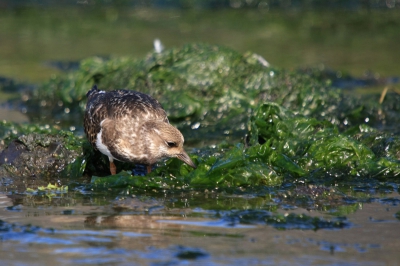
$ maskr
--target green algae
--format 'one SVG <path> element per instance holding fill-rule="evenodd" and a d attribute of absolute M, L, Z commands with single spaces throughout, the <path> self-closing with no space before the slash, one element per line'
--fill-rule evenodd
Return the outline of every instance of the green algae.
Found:
<path fill-rule="evenodd" d="M 125 88 L 147 93 L 159 100 L 166 110 L 169 118 L 182 132 L 189 143 L 209 142 L 214 143 L 225 140 L 235 143 L 246 133 L 246 123 L 253 109 L 264 102 L 274 102 L 296 113 L 322 120 L 326 120 L 337 126 L 342 131 L 354 126 L 366 124 L 376 128 L 386 127 L 392 130 L 399 121 L 400 111 L 397 103 L 400 98 L 396 93 L 385 99 L 384 104 L 379 104 L 377 94 L 357 96 L 349 95 L 342 90 L 332 87 L 332 80 L 328 78 L 317 78 L 314 69 L 306 73 L 299 71 L 289 71 L 266 65 L 261 57 L 251 52 L 242 54 L 226 47 L 195 43 L 157 53 L 150 53 L 142 59 L 127 56 L 106 58 L 94 57 L 82 60 L 78 70 L 55 76 L 34 90 L 28 92 L 23 98 L 28 108 L 28 113 L 33 121 L 42 121 L 52 119 L 63 124 L 74 123 L 81 116 L 85 107 L 86 93 L 95 83 L 100 89 L 109 90 Z"/>
<path fill-rule="evenodd" d="M 369 147 L 356 139 L 360 139 L 360 133 L 356 132 L 352 135 L 350 131 L 345 134 L 340 133 L 336 126 L 326 121 L 321 121 L 299 115 L 295 115 L 291 112 L 274 103 L 264 103 L 257 108 L 254 114 L 250 119 L 249 125 L 250 129 L 249 144 L 254 145 L 260 144 L 266 145 L 275 151 L 289 157 L 294 163 L 308 174 L 310 180 L 315 178 L 322 179 L 329 177 L 334 178 L 370 177 L 379 178 L 397 177 L 400 173 L 400 165 L 397 158 L 390 156 L 391 153 L 384 154 L 380 153 L 376 154 L 370 147 L 375 147 L 380 146 L 380 138 L 369 139 Z M 393 137 L 386 137 L 386 139 L 391 138 L 390 142 L 398 144 Z M 287 168 L 283 169 L 294 176 L 293 171 Z"/>
<path fill-rule="evenodd" d="M 400 160 L 400 138 L 398 135 L 382 132 L 369 126 L 365 125 L 360 125 L 349 129 L 344 132 L 344 134 L 348 135 L 354 139 L 362 143 L 372 150 L 378 157 L 386 157 L 391 158 L 394 160 Z"/>
<path fill-rule="evenodd" d="M 337 182 L 351 181 L 359 179 L 397 180 L 400 173 L 400 164 L 397 158 L 391 155 L 398 155 L 388 148 L 384 154 L 378 147 L 382 147 L 382 142 L 393 144 L 395 152 L 399 141 L 394 137 L 389 136 L 377 138 L 365 137 L 361 142 L 361 133 L 353 130 L 341 134 L 336 126 L 328 121 L 321 121 L 301 115 L 297 115 L 275 103 L 262 103 L 254 112 L 249 121 L 248 147 L 242 143 L 231 146 L 224 144 L 214 150 L 199 150 L 192 155 L 192 159 L 199 167 L 194 170 L 175 159 L 167 161 L 147 177 L 124 177 L 118 174 L 115 181 L 110 179 L 96 180 L 96 184 L 103 183 L 119 185 L 124 182 L 132 186 L 155 189 L 164 189 L 183 188 L 200 189 L 209 188 L 213 189 L 242 188 L 269 186 L 278 186 L 285 182 L 296 182 L 300 180 L 307 183 L 322 182 L 331 185 Z"/>
<path fill-rule="evenodd" d="M 252 59 L 253 54 L 243 55 L 227 48 L 202 44 L 190 44 L 178 49 L 171 49 L 159 54 L 151 53 L 145 59 L 140 60 L 129 57 L 118 57 L 109 59 L 91 58 L 82 61 L 78 71 L 54 77 L 26 96 L 28 108 L 37 111 L 40 104 L 40 113 L 51 112 L 54 116 L 68 108 L 70 114 L 79 114 L 84 107 L 85 93 L 95 84 L 105 90 L 128 88 L 150 94 L 161 102 L 168 113 L 169 119 L 180 127 L 184 134 L 189 132 L 198 137 L 205 135 L 215 138 L 224 138 L 223 132 L 237 133 L 242 132 L 252 105 L 248 99 L 256 99 L 261 90 L 253 86 L 257 83 L 265 84 L 269 82 L 269 75 L 261 75 L 262 81 L 258 76 L 252 77 L 252 73 L 260 73 L 265 67 L 259 62 Z M 236 129 L 231 127 L 232 122 L 237 122 L 240 126 Z"/>
<path fill-rule="evenodd" d="M 39 113 L 27 112 L 38 120 L 52 116 L 58 121 L 68 117 L 81 116 L 85 105 L 85 95 L 94 83 L 104 90 L 127 88 L 147 93 L 158 99 L 167 111 L 171 122 L 178 126 L 189 143 L 220 143 L 213 148 L 205 146 L 192 152 L 191 158 L 199 167 L 194 170 L 176 159 L 160 163 L 158 168 L 147 177 L 130 177 L 127 171 L 106 179 L 95 179 L 96 186 L 106 185 L 112 187 L 130 186 L 145 189 L 221 189 L 281 186 L 284 182 L 323 182 L 330 183 L 357 178 L 369 178 L 378 179 L 397 178 L 400 172 L 399 161 L 399 137 L 373 129 L 384 124 L 394 126 L 400 117 L 398 108 L 394 103 L 397 97 L 391 97 L 382 106 L 369 95 L 370 99 L 347 95 L 342 90 L 331 87 L 331 80 L 319 77 L 312 71 L 308 73 L 289 71 L 267 66 L 260 56 L 253 53 L 242 54 L 224 47 L 205 44 L 189 44 L 182 47 L 166 50 L 160 53 L 150 53 L 143 59 L 128 57 L 113 57 L 109 59 L 96 57 L 83 60 L 78 70 L 54 77 L 23 97 L 29 109 L 40 110 Z M 87 142 L 82 142 L 86 167 L 85 174 L 102 176 L 109 171 L 107 157 L 94 152 Z M 9 139 L 18 134 L 7 128 L 2 134 Z M 118 164 L 118 171 L 132 169 L 132 164 Z M 239 139 L 248 133 L 244 142 Z"/>
<path fill-rule="evenodd" d="M 26 189 L 25 194 L 26 192 L 28 198 L 31 197 L 29 198 L 35 197 L 36 199 L 39 197 L 45 197 L 50 200 L 54 197 L 58 197 L 63 194 L 67 194 L 68 190 L 68 186 L 59 186 L 56 184 L 54 185 L 49 183 L 47 186 L 38 186 L 37 188 L 33 189 L 29 187 Z"/>
<path fill-rule="evenodd" d="M 257 159 L 253 153 L 251 157 L 247 154 L 243 144 L 239 144 L 225 151 L 221 151 L 212 153 L 208 151 L 201 152 L 197 155 L 191 156 L 192 160 L 198 165 L 198 169 L 194 170 L 177 159 L 173 159 L 166 161 L 164 165 L 160 165 L 155 171 L 146 176 L 132 176 L 131 173 L 123 172 L 111 177 L 92 179 L 94 186 L 109 187 L 113 188 L 124 187 L 134 187 L 137 189 L 152 190 L 150 189 L 162 190 L 169 189 L 182 190 L 193 189 L 197 190 L 212 189 L 229 189 L 233 191 L 241 187 L 276 186 L 282 184 L 282 176 L 278 175 L 273 168 L 262 162 Z"/>

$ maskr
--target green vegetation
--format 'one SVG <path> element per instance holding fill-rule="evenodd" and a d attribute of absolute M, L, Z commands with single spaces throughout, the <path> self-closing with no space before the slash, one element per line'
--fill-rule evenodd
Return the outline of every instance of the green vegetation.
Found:
<path fill-rule="evenodd" d="M 397 158 L 392 156 L 398 152 L 399 139 L 382 135 L 371 140 L 367 143 L 376 150 L 386 150 L 385 154 L 376 154 L 368 146 L 357 140 L 360 134 L 354 135 L 340 133 L 336 126 L 328 122 L 293 114 L 275 103 L 264 103 L 258 107 L 250 118 L 249 147 L 239 144 L 227 149 L 226 152 L 210 152 L 197 154 L 191 158 L 200 166 L 195 170 L 176 160 L 171 160 L 151 174 L 150 178 L 126 176 L 119 174 L 111 179 L 96 179 L 95 184 L 105 183 L 107 187 L 121 186 L 121 184 L 147 189 L 156 188 L 160 189 L 183 188 L 225 188 L 271 186 L 281 185 L 285 181 L 301 179 L 306 183 L 320 182 L 328 184 L 343 181 L 350 181 L 371 178 L 382 180 L 393 179 L 397 180 L 400 174 L 400 164 Z"/>
<path fill-rule="evenodd" d="M 330 86 L 330 79 L 314 78 L 317 70 L 307 73 L 292 72 L 264 66 L 261 59 L 255 54 L 251 53 L 242 54 L 223 47 L 203 44 L 190 44 L 178 49 L 166 50 L 160 54 L 152 53 L 140 60 L 129 57 L 117 57 L 107 60 L 96 57 L 82 60 L 79 70 L 52 78 L 24 97 L 28 106 L 28 114 L 33 121 L 43 122 L 43 120 L 66 121 L 78 127 L 75 121 L 81 117 L 85 104 L 85 94 L 96 83 L 100 89 L 109 90 L 123 88 L 133 89 L 149 94 L 158 99 L 167 111 L 171 121 L 177 125 L 190 143 L 213 139 L 215 143 L 224 139 L 228 141 L 237 140 L 246 133 L 246 123 L 253 109 L 263 102 L 273 101 L 297 113 L 323 120 L 327 120 L 343 129 L 353 125 L 368 124 L 374 127 L 390 127 L 400 122 L 400 107 L 396 104 L 400 96 L 394 93 L 389 95 L 382 106 L 378 103 L 376 94 L 350 97 L 341 90 Z"/>
<path fill-rule="evenodd" d="M 382 126 L 393 127 L 400 123 L 400 108 L 394 103 L 400 100 L 400 95 L 393 94 L 381 106 L 376 100 L 376 95 L 349 96 L 341 90 L 330 86 L 330 79 L 316 78 L 319 74 L 314 71 L 303 73 L 287 71 L 265 66 L 258 55 L 250 53 L 241 54 L 227 48 L 204 44 L 188 44 L 181 48 L 166 50 L 161 53 L 151 53 L 143 59 L 134 59 L 130 57 L 117 57 L 107 60 L 95 57 L 84 60 L 77 71 L 54 77 L 23 97 L 28 105 L 28 113 L 39 121 L 50 114 L 57 119 L 74 118 L 82 115 L 85 104 L 85 94 L 95 84 L 103 90 L 126 88 L 147 93 L 160 100 L 169 115 L 170 120 L 181 129 L 189 143 L 196 144 L 205 140 L 212 143 L 219 143 L 213 148 L 204 146 L 192 153 L 192 158 L 199 167 L 195 170 L 176 160 L 170 160 L 159 166 L 149 177 L 133 177 L 125 171 L 110 178 L 95 179 L 95 186 L 159 189 L 249 188 L 280 185 L 291 180 L 302 180 L 306 183 L 321 182 L 327 184 L 357 178 L 369 178 L 384 180 L 398 177 L 400 173 L 399 152 L 400 138 L 373 128 Z M 94 153 L 85 142 L 84 147 L 86 173 L 93 175 L 103 175 L 108 172 L 107 161 L 103 156 Z M 26 130 L 44 132 L 40 127 L 21 126 Z M 132 170 L 132 164 L 118 165 L 119 170 Z M 6 137 L 18 129 L 10 125 L 11 130 L 3 130 Z"/>

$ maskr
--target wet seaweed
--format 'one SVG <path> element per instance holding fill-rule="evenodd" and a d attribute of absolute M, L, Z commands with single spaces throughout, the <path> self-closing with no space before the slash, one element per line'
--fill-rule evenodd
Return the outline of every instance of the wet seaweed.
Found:
<path fill-rule="evenodd" d="M 165 190 L 175 189 L 214 190 L 224 189 L 231 191 L 280 186 L 286 183 L 332 185 L 337 183 L 358 180 L 397 180 L 400 173 L 399 152 L 400 141 L 397 135 L 383 132 L 379 130 L 383 125 L 392 126 L 396 125 L 400 116 L 395 102 L 398 96 L 391 97 L 383 104 L 379 104 L 372 95 L 358 96 L 349 96 L 339 89 L 332 87 L 330 78 L 320 78 L 315 72 L 306 73 L 284 70 L 265 65 L 258 55 L 251 53 L 241 54 L 225 47 L 203 44 L 189 44 L 182 47 L 166 50 L 161 53 L 151 53 L 141 60 L 130 57 L 90 58 L 82 61 L 78 70 L 56 76 L 21 97 L 31 110 L 39 110 L 39 114 L 28 111 L 35 121 L 54 116 L 57 121 L 70 117 L 81 116 L 85 105 L 85 94 L 94 83 L 104 90 L 127 88 L 147 93 L 160 100 L 167 112 L 171 121 L 180 128 L 189 144 L 202 145 L 191 152 L 191 158 L 199 167 L 195 170 L 174 159 L 159 163 L 158 168 L 146 177 L 131 176 L 133 166 L 129 164 L 118 164 L 119 174 L 106 178 L 93 178 L 92 187 L 127 188 Z M 83 140 L 83 159 L 86 163 L 85 174 L 97 176 L 108 175 L 106 157 L 93 151 Z M 3 139 L 10 140 L 19 134 L 17 126 L 4 123 Z M 21 131 L 38 131 L 42 133 L 52 129 L 26 126 Z M 213 146 L 204 145 L 211 142 Z"/>
<path fill-rule="evenodd" d="M 392 129 L 399 121 L 399 108 L 396 104 L 400 98 L 396 93 L 387 98 L 383 104 L 379 104 L 377 95 L 349 95 L 342 90 L 332 86 L 332 81 L 328 78 L 324 79 L 316 78 L 314 72 L 289 71 L 265 65 L 258 55 L 251 53 L 242 54 L 224 47 L 197 43 L 167 50 L 160 53 L 150 53 L 143 59 L 128 57 L 113 57 L 108 59 L 97 57 L 89 58 L 81 61 L 79 69 L 65 74 L 55 76 L 34 90 L 26 91 L 21 100 L 27 105 L 28 113 L 32 121 L 56 121 L 62 125 L 72 124 L 78 127 L 75 122 L 80 118 L 85 107 L 86 93 L 95 83 L 103 90 L 111 90 L 125 88 L 147 93 L 159 100 L 167 111 L 171 121 L 177 125 L 190 143 L 210 142 L 217 143 L 223 140 L 233 142 L 237 141 L 245 134 L 247 120 L 253 109 L 263 102 L 272 101 L 296 113 L 322 120 L 327 120 L 336 125 L 342 130 L 362 124 L 367 124 L 373 127 Z"/>

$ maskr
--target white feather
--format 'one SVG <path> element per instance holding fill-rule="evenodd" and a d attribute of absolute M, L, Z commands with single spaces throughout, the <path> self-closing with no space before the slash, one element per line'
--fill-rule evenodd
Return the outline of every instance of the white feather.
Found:
<path fill-rule="evenodd" d="M 107 147 L 102 142 L 102 130 L 100 130 L 100 131 L 97 135 L 96 142 L 96 146 L 99 151 L 104 154 L 108 156 L 110 161 L 112 162 L 115 158 L 112 155 Z"/>

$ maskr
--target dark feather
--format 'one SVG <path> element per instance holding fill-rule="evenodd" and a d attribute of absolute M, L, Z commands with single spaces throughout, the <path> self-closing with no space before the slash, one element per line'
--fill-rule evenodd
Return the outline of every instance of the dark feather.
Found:
<path fill-rule="evenodd" d="M 153 119 L 161 120 L 167 122 L 168 120 L 166 113 L 158 101 L 147 95 L 139 92 L 127 90 L 118 90 L 107 92 L 98 90 L 96 84 L 87 94 L 88 100 L 84 117 L 84 130 L 92 146 L 96 149 L 96 138 L 101 129 L 100 124 L 105 118 L 116 119 L 126 116 L 129 116 L 133 118 L 150 113 Z"/>

